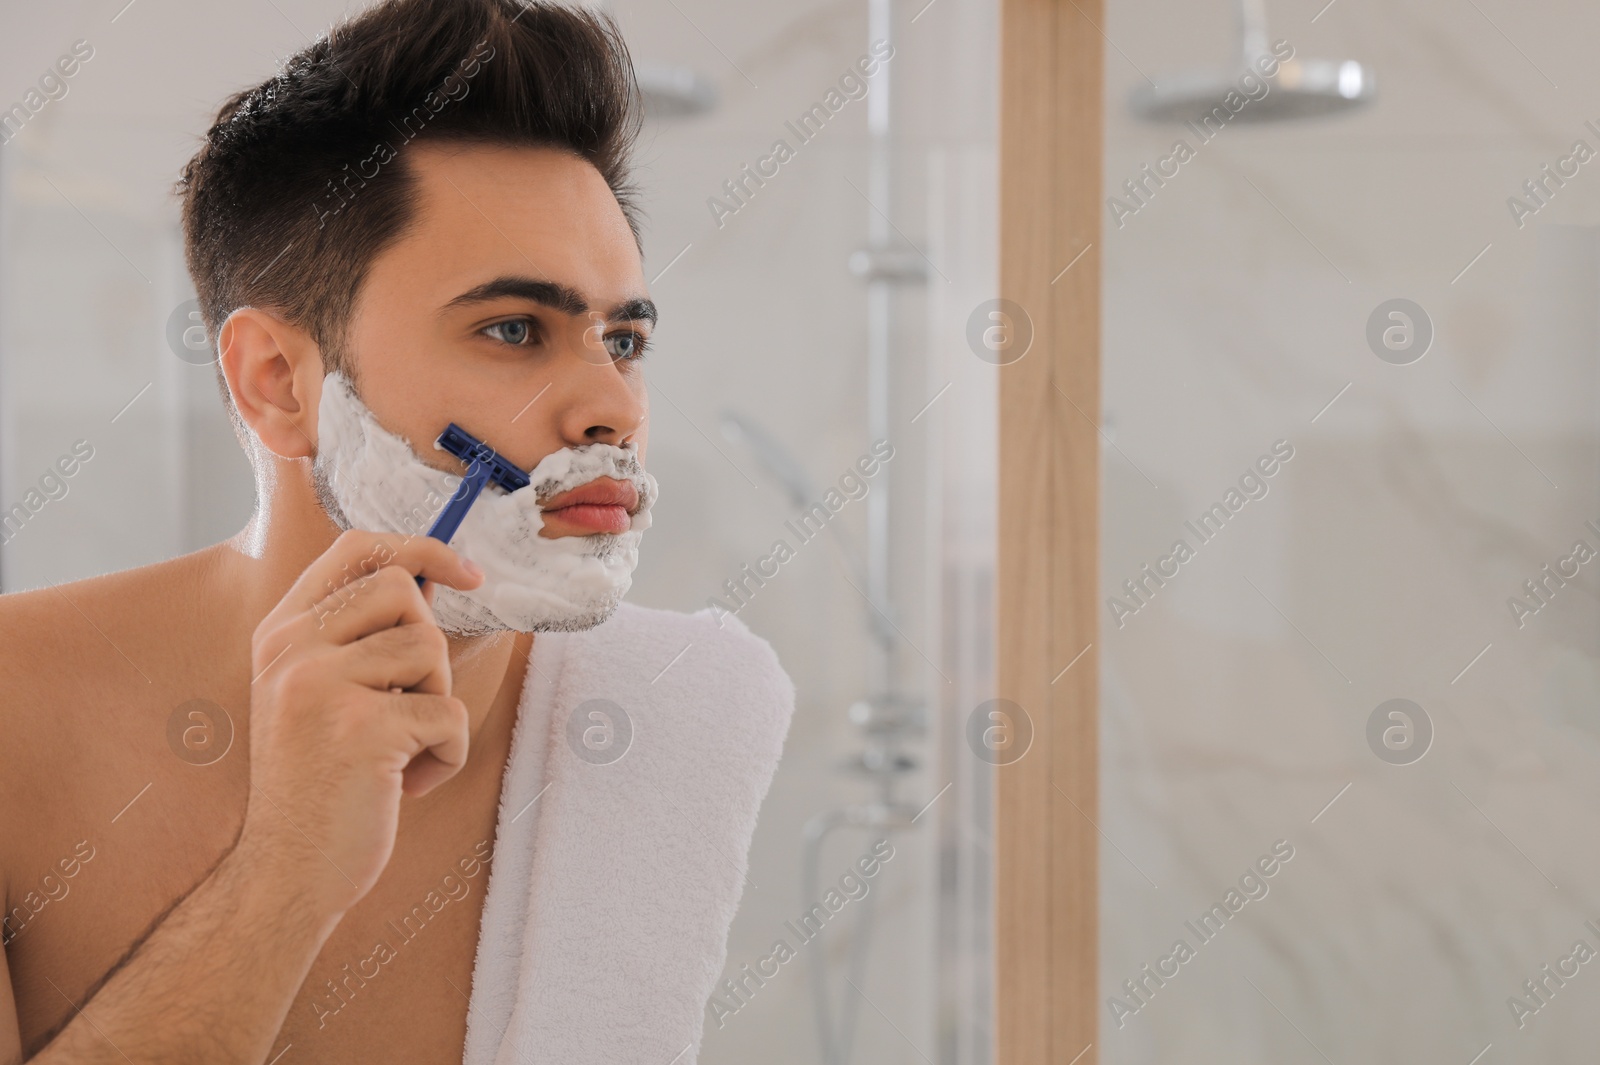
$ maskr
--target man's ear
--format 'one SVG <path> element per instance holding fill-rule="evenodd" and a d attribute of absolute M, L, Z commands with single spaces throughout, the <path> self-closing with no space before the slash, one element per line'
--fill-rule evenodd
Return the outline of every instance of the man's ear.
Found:
<path fill-rule="evenodd" d="M 219 334 L 220 361 L 239 416 L 269 451 L 283 458 L 307 458 L 315 455 L 316 411 L 324 372 L 320 348 L 304 330 L 259 308 L 245 307 L 234 311 L 225 322 Z"/>

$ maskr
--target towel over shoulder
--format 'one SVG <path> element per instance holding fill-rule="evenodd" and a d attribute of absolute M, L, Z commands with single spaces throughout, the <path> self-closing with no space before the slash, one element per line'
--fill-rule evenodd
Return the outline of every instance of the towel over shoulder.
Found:
<path fill-rule="evenodd" d="M 707 1002 L 726 959 L 727 935 L 741 897 L 757 814 L 776 770 L 793 711 L 795 688 L 769 645 L 734 616 L 654 610 L 624 602 L 605 624 L 580 632 L 540 633 L 534 643 L 504 780 L 470 999 L 464 1065 L 581 1065 L 640 1060 L 689 1065 L 697 1058 Z"/>

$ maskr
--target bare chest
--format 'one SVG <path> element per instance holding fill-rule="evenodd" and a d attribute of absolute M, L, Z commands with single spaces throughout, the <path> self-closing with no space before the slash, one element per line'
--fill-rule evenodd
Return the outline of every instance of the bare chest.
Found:
<path fill-rule="evenodd" d="M 371 892 L 346 914 L 317 955 L 287 1012 L 268 1061 L 285 1051 L 282 1065 L 380 1060 L 394 1063 L 459 1061 L 463 1048 L 477 941 L 493 850 L 498 774 L 465 781 L 447 806 L 404 803 L 392 858 Z M 248 781 L 217 772 L 185 782 L 168 775 L 141 793 L 133 778 L 116 786 L 137 798 L 111 822 L 72 825 L 73 817 L 39 834 L 16 862 L 9 886 L 10 940 L 6 948 L 25 1053 L 32 1054 L 97 991 L 103 978 L 211 869 L 232 844 L 244 815 Z"/>
<path fill-rule="evenodd" d="M 349 913 L 322 948 L 288 1013 L 271 1054 L 290 1050 L 296 1063 L 367 1061 L 435 1063 L 461 1060 L 472 985 L 472 976 L 492 853 L 492 833 L 478 838 L 435 841 L 405 856 L 397 853 L 379 886 Z"/>

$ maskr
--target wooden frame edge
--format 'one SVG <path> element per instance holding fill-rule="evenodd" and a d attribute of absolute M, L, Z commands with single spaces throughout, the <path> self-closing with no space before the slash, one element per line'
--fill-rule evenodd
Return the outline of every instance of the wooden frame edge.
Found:
<path fill-rule="evenodd" d="M 1031 343 L 1023 354 L 1000 368 L 999 423 L 998 695 L 1022 707 L 1017 726 L 1032 725 L 1031 747 L 998 770 L 996 805 L 996 1052 L 999 1065 L 1093 1065 L 1098 1059 L 1098 683 L 1100 210 L 1103 139 L 1103 0 L 1000 0 L 1000 295 L 1015 306 L 1016 345 L 1031 325 Z"/>

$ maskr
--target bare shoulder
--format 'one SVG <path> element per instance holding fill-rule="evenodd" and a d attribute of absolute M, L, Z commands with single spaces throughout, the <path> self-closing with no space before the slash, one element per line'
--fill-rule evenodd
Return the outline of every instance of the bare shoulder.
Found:
<path fill-rule="evenodd" d="M 154 565 L 0 595 L 0 677 L 4 677 L 9 697 L 0 708 L 7 726 L 27 726 L 15 717 L 38 698 L 50 698 L 100 679 L 125 674 L 124 679 L 143 680 L 138 664 L 127 652 L 149 647 L 169 610 L 176 576 L 191 563 L 188 556 Z"/>
<path fill-rule="evenodd" d="M 0 595 L 0 676 L 4 681 L 6 698 L 0 701 L 0 728 L 13 741 L 0 747 L 0 789 L 6 781 L 18 780 L 20 770 L 46 756 L 53 715 L 42 712 L 99 666 L 97 656 L 89 642 L 96 633 L 77 613 L 74 602 L 88 603 L 92 609 L 99 596 L 86 589 L 106 582 L 104 577 Z"/>
<path fill-rule="evenodd" d="M 0 834 L 0 873 L 26 850 L 28 833 L 48 830 L 48 821 L 81 794 L 71 783 L 94 773 L 123 742 L 135 716 L 168 699 L 176 647 L 193 628 L 186 615 L 192 612 L 198 554 L 153 565 L 0 595 L 0 733 L 8 740 L 0 746 L 0 809 L 28 812 Z"/>

